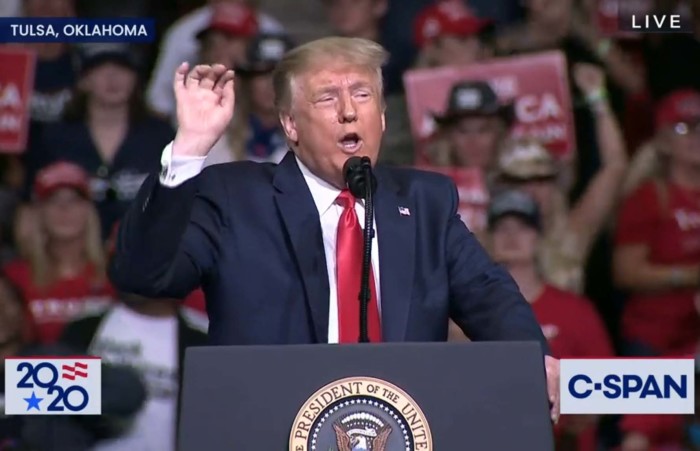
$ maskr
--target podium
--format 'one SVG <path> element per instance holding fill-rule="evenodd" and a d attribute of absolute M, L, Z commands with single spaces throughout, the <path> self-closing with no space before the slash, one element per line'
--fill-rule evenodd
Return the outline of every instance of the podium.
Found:
<path fill-rule="evenodd" d="M 232 346 L 196 347 L 186 350 L 178 443 L 179 451 L 419 451 L 423 450 L 452 451 L 536 450 L 549 451 L 554 449 L 543 358 L 539 344 L 534 342 L 474 342 L 470 343 L 395 343 L 339 345 Z"/>

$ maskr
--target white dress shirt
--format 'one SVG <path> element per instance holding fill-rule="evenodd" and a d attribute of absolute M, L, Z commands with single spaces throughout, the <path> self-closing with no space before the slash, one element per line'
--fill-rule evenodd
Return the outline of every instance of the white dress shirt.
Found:
<path fill-rule="evenodd" d="M 337 343 L 339 338 L 338 309 L 337 298 L 336 249 L 337 228 L 343 209 L 336 201 L 341 191 L 315 175 L 297 158 L 297 163 L 308 186 L 319 213 L 322 231 L 329 283 L 329 300 L 328 343 Z M 161 184 L 168 187 L 175 187 L 196 176 L 202 171 L 206 157 L 172 157 L 172 142 L 164 148 L 162 155 L 161 164 L 163 169 L 160 178 Z M 381 313 L 379 259 L 377 232 L 375 233 L 372 243 L 372 264 L 378 307 Z M 360 225 L 364 230 L 365 212 L 363 201 L 356 201 L 355 208 Z M 377 230 L 376 220 L 374 220 L 374 229 Z"/>

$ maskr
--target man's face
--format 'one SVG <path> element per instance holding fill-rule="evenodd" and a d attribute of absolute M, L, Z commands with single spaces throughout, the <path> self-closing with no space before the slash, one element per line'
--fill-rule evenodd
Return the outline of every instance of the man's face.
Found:
<path fill-rule="evenodd" d="M 485 50 L 479 38 L 475 36 L 462 37 L 446 35 L 434 40 L 432 44 L 433 48 L 435 63 L 438 66 L 448 66 L 461 64 L 464 65 L 475 63 L 483 59 Z"/>
<path fill-rule="evenodd" d="M 537 250 L 539 236 L 537 230 L 527 224 L 522 220 L 514 216 L 508 216 L 498 220 L 491 233 L 492 246 L 491 247 L 494 260 L 505 265 L 527 265 L 534 264 Z"/>
<path fill-rule="evenodd" d="M 674 161 L 680 164 L 693 166 L 697 167 L 700 163 L 700 121 L 689 121 L 666 126 L 660 130 L 659 136 L 661 147 L 670 157 Z"/>
<path fill-rule="evenodd" d="M 374 27 L 384 14 L 386 10 L 386 0 L 326 0 L 327 17 L 330 24 L 334 31 L 341 35 L 351 37 L 362 35 L 365 31 Z"/>
<path fill-rule="evenodd" d="M 295 149 L 298 156 L 311 171 L 328 182 L 340 188 L 344 187 L 342 168 L 347 159 L 352 156 L 367 156 L 376 164 L 385 124 L 383 103 L 376 72 L 336 61 L 328 64 L 320 64 L 297 76 L 292 85 L 292 101 L 290 112 L 282 115 L 282 120 L 287 137 L 296 144 Z"/>

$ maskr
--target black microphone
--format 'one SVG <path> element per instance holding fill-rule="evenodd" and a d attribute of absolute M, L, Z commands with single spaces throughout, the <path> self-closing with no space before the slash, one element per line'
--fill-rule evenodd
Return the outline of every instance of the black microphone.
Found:
<path fill-rule="evenodd" d="M 370 287 L 371 255 L 371 247 L 374 234 L 373 223 L 373 195 L 376 190 L 377 183 L 372 170 L 371 160 L 367 157 L 350 157 L 344 165 L 343 170 L 344 179 L 348 188 L 354 197 L 364 199 L 365 209 L 365 224 L 363 234 L 363 253 L 361 283 L 359 289 L 360 313 L 360 335 L 358 341 L 362 343 L 369 343 L 368 326 L 368 305 L 371 298 L 371 290 L 375 287 Z"/>
<path fill-rule="evenodd" d="M 348 188 L 354 197 L 364 199 L 366 195 L 366 184 L 368 179 L 371 180 L 372 195 L 376 190 L 376 179 L 372 172 L 371 160 L 367 157 L 350 157 L 345 163 L 343 167 L 343 173 L 344 179 Z"/>

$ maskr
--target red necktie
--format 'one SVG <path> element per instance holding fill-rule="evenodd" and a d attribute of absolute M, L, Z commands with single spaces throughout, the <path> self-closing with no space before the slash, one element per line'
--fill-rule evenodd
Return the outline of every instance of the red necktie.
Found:
<path fill-rule="evenodd" d="M 337 286 L 339 330 L 339 343 L 358 343 L 360 334 L 360 302 L 359 297 L 362 272 L 363 233 L 354 207 L 355 199 L 348 190 L 343 190 L 336 200 L 344 209 L 339 220 L 337 234 Z M 381 342 L 381 329 L 373 271 L 370 270 L 369 284 L 371 295 L 368 307 L 368 320 L 367 325 L 368 335 L 371 342 Z"/>

